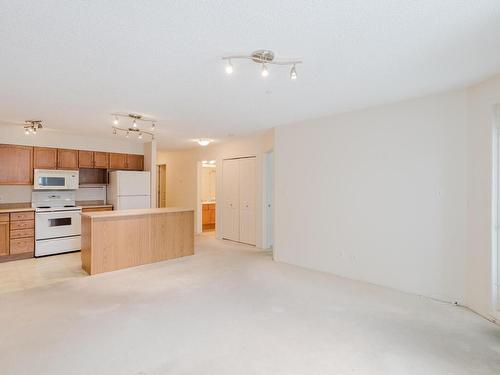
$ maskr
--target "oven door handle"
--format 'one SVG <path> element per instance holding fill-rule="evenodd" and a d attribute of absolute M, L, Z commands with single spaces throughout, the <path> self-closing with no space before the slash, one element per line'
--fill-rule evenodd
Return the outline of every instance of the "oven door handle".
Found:
<path fill-rule="evenodd" d="M 73 211 L 60 211 L 42 212 L 36 212 L 36 215 L 45 216 L 57 214 L 68 214 L 70 215 L 74 213 L 81 213 L 81 210 L 77 210 Z"/>

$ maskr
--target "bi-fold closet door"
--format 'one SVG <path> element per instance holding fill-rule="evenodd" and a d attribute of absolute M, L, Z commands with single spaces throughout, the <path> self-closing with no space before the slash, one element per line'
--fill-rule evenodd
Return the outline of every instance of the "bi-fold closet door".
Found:
<path fill-rule="evenodd" d="M 222 181 L 222 193 L 223 197 L 222 218 L 222 238 L 249 244 L 255 245 L 256 229 L 256 157 L 249 157 L 247 158 L 223 160 Z"/>

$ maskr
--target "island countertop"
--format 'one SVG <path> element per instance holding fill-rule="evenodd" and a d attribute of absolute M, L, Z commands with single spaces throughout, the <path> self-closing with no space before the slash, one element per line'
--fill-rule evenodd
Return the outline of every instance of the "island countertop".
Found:
<path fill-rule="evenodd" d="M 131 209 L 123 210 L 107 211 L 89 212 L 85 212 L 80 215 L 83 217 L 87 217 L 91 219 L 95 219 L 119 217 L 134 216 L 149 215 L 170 213 L 183 212 L 187 212 L 194 211 L 194 209 L 185 208 L 177 207 L 171 207 L 169 208 L 160 208 L 138 209 Z"/>
<path fill-rule="evenodd" d="M 86 212 L 81 214 L 81 252 L 82 268 L 91 275 L 185 256 L 194 255 L 194 210 L 183 208 L 155 208 L 151 209 L 137 209 L 94 212 Z"/>

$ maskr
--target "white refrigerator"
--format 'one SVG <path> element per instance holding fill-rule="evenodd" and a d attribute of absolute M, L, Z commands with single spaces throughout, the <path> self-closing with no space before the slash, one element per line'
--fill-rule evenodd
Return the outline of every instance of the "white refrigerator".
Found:
<path fill-rule="evenodd" d="M 109 183 L 107 189 L 107 203 L 112 204 L 114 210 L 150 208 L 151 206 L 150 191 L 150 171 L 113 171 L 109 173 Z"/>

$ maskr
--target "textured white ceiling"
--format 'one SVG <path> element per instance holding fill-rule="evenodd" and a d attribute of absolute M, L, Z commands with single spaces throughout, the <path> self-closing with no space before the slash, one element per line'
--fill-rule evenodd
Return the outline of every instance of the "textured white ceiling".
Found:
<path fill-rule="evenodd" d="M 239 136 L 278 125 L 464 86 L 500 72 L 500 0 L 376 0 L 302 0 L 272 1 L 268 0 L 144 1 L 129 0 L 101 1 L 0 0 L 0 122 L 15 123 L 30 118 L 41 118 L 48 127 L 78 132 L 98 132 L 104 136 L 112 136 L 110 112 L 121 111 L 142 113 L 160 118 L 159 141 L 161 147 L 192 147 L 191 139 L 201 137 L 223 140 L 231 133 Z M 293 82 L 288 79 L 288 68 L 270 66 L 270 76 L 264 80 L 259 73 L 259 67 L 249 62 L 234 62 L 235 71 L 232 76 L 226 76 L 220 56 L 247 53 L 260 48 L 273 49 L 279 57 L 295 57 L 304 59 L 304 64 L 298 67 L 299 80 Z"/>

